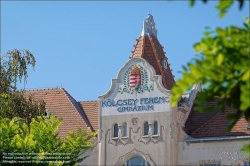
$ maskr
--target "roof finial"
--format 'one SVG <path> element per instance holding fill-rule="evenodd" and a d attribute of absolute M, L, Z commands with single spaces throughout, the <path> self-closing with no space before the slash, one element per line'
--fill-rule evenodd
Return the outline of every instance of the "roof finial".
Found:
<path fill-rule="evenodd" d="M 142 31 L 141 36 L 153 36 L 157 38 L 157 30 L 155 29 L 155 25 L 153 17 L 151 14 L 148 14 L 148 16 L 146 18 L 143 22 L 143 27 Z"/>

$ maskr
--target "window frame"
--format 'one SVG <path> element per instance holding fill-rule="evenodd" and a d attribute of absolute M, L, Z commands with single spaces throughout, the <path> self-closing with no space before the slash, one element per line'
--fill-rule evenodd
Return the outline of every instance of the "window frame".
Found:
<path fill-rule="evenodd" d="M 245 166 L 250 166 L 250 161 L 244 161 L 243 164 Z"/>
<path fill-rule="evenodd" d="M 136 159 L 141 159 L 141 162 L 143 163 L 140 163 L 144 165 L 142 166 L 151 166 L 151 165 L 144 157 L 140 156 L 134 156 L 130 158 L 121 166 L 131 166 L 131 161 L 131 160 Z M 129 162 L 130 164 L 128 164 Z"/>
<path fill-rule="evenodd" d="M 159 125 L 158 121 L 155 120 L 153 123 L 153 135 L 155 136 L 159 135 Z M 157 128 L 157 132 L 155 132 L 155 123 L 156 124 L 158 125 L 156 127 L 157 127 L 156 130 Z"/>
<path fill-rule="evenodd" d="M 117 123 L 116 123 L 114 124 L 113 125 L 113 135 L 112 133 L 113 138 L 118 138 L 118 136 L 119 128 Z"/>
<path fill-rule="evenodd" d="M 143 124 L 143 136 L 148 136 L 149 134 L 149 124 L 146 120 Z M 144 125 L 147 124 L 147 126 Z M 146 129 L 145 128 L 147 128 L 147 132 Z"/>
<path fill-rule="evenodd" d="M 207 163 L 199 164 L 199 166 L 221 166 L 221 163 L 218 163 L 214 162 L 212 163 Z"/>
<path fill-rule="evenodd" d="M 120 137 L 128 137 L 128 125 L 125 121 L 122 126 L 122 136 Z M 126 130 L 126 134 L 125 132 Z"/>

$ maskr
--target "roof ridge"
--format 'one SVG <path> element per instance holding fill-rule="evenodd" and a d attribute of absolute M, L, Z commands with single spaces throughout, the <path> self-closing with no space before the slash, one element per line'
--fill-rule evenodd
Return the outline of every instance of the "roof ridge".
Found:
<path fill-rule="evenodd" d="M 91 118 L 91 116 L 87 116 L 90 114 L 88 114 L 88 109 L 86 109 L 84 108 L 84 104 L 90 104 L 88 103 L 92 104 L 94 103 L 88 102 L 90 103 L 86 102 L 82 102 L 84 103 L 78 102 L 79 103 L 79 107 L 82 107 L 80 108 L 84 111 L 83 112 L 91 125 L 91 126 L 93 130 L 93 131 L 97 131 L 98 129 L 99 128 L 94 128 L 94 125 L 96 124 L 92 123 Z M 94 105 L 96 105 L 95 103 Z M 86 110 L 87 112 L 85 112 Z M 98 125 L 98 122 L 97 123 Z"/>
<path fill-rule="evenodd" d="M 28 89 L 30 90 L 24 89 L 24 91 L 37 91 L 50 90 L 61 89 L 65 89 L 61 87 L 57 87 L 55 88 L 47 88 L 41 89 L 43 88 L 39 89 L 34 89 L 36 88 L 32 89 Z"/>
<path fill-rule="evenodd" d="M 82 114 L 83 113 L 90 124 L 93 130 L 94 132 L 94 129 L 91 123 L 90 122 L 90 120 L 85 112 L 84 108 L 83 107 L 80 102 L 77 102 L 79 106 L 82 110 Z"/>
<path fill-rule="evenodd" d="M 149 37 L 150 44 L 152 48 L 154 56 L 155 56 L 156 62 L 156 63 L 159 67 L 160 72 L 162 77 L 164 76 L 164 73 L 162 67 L 160 63 L 160 59 L 158 54 L 157 54 L 154 42 L 152 36 L 150 39 Z M 164 87 L 166 87 L 166 82 L 165 78 L 162 79 L 163 81 L 162 80 Z"/>
<path fill-rule="evenodd" d="M 74 107 L 75 111 L 77 111 L 79 115 L 83 118 L 86 123 L 91 129 L 93 132 L 93 128 L 91 124 L 87 118 L 85 113 L 84 112 L 78 104 L 78 102 L 67 92 L 64 88 L 62 89 L 65 95 L 68 99 L 73 107 Z"/>
<path fill-rule="evenodd" d="M 132 46 L 134 46 L 134 48 L 133 51 L 131 51 L 132 52 L 132 55 L 129 58 L 133 58 L 133 56 L 136 50 L 137 46 L 138 45 L 141 38 L 145 39 L 142 36 L 139 36 L 138 38 L 136 38 L 136 44 Z M 143 51 L 142 51 L 143 49 L 141 50 L 141 55 L 140 55 L 141 58 L 143 56 Z M 142 47 L 142 48 L 144 48 Z"/>
<path fill-rule="evenodd" d="M 204 126 L 214 118 L 221 112 L 219 111 L 218 113 L 213 116 L 213 117 L 208 120 L 202 125 L 196 129 L 196 130 L 191 133 L 192 134 L 193 134 Z"/>
<path fill-rule="evenodd" d="M 100 101 L 98 100 L 88 100 L 84 101 L 76 101 L 79 102 L 91 102 Z"/>

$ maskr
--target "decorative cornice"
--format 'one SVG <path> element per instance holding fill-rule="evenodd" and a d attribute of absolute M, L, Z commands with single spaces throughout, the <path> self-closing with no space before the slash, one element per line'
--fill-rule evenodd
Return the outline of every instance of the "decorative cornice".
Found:
<path fill-rule="evenodd" d="M 208 137 L 198 138 L 194 138 L 190 137 L 186 140 L 187 144 L 192 143 L 199 143 L 210 142 L 217 141 L 215 142 L 223 141 L 227 141 L 242 140 L 246 140 L 250 138 L 250 136 L 224 136 L 220 137 Z"/>

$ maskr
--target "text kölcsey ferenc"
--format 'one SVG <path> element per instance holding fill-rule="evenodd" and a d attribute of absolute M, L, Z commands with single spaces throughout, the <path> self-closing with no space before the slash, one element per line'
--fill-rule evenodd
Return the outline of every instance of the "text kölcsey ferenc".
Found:
<path fill-rule="evenodd" d="M 132 99 L 128 99 L 112 100 L 110 99 L 102 101 L 101 103 L 101 107 L 117 107 L 117 111 L 119 112 L 123 112 L 140 111 L 145 111 L 154 110 L 154 105 L 157 104 L 169 103 L 170 101 L 169 97 L 152 97 L 148 98 Z"/>

